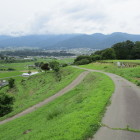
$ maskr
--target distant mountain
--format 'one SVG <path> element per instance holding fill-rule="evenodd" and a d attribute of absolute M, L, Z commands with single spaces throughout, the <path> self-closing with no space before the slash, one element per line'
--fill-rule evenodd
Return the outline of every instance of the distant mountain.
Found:
<path fill-rule="evenodd" d="M 96 33 L 91 35 L 81 34 L 73 34 L 55 35 L 30 35 L 17 37 L 7 36 L 0 36 L 0 46 L 1 48 L 10 47 L 33 47 L 49 49 L 53 49 L 68 48 L 66 49 L 75 48 L 88 48 L 99 49 L 103 49 L 109 47 L 118 42 L 126 41 L 127 40 L 136 41 L 140 41 L 140 35 L 128 34 L 126 33 L 117 32 L 107 35 L 105 35 L 100 33 Z"/>
<path fill-rule="evenodd" d="M 1 35 L 0 36 L 0 41 L 11 38 L 11 36 Z"/>

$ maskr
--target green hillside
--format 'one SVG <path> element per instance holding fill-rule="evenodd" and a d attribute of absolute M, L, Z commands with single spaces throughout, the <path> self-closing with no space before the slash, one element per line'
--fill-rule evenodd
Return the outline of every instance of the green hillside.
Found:
<path fill-rule="evenodd" d="M 83 70 L 75 69 L 71 67 L 64 67 L 66 68 L 61 68 L 61 72 L 60 70 L 61 76 L 61 81 L 58 81 L 53 71 L 50 71 L 46 73 L 43 72 L 39 74 L 35 75 L 25 79 L 25 78 L 18 80 L 16 80 L 14 88 L 10 89 L 9 88 L 8 86 L 0 90 L 0 93 L 5 93 L 11 96 L 14 96 L 15 98 L 14 106 L 13 107 L 13 111 L 9 114 L 5 116 L 0 118 L 0 120 L 2 120 L 19 112 L 47 98 L 51 96 L 72 82 Z M 21 76 L 20 78 L 22 78 Z"/>
<path fill-rule="evenodd" d="M 114 90 L 114 85 L 112 80 L 107 76 L 103 74 L 99 73 L 90 73 L 83 81 L 82 83 L 72 90 L 66 94 L 60 97 L 46 105 L 33 112 L 29 114 L 7 123 L 0 126 L 0 139 L 3 140 L 83 140 L 95 133 L 100 126 L 100 122 L 106 107 L 111 96 Z"/>

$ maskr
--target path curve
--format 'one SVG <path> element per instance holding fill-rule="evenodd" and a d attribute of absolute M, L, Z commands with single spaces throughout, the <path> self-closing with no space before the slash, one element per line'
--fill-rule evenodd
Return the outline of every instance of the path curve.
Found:
<path fill-rule="evenodd" d="M 6 119 L 2 121 L 0 121 L 0 124 L 3 124 L 10 121 L 20 117 L 31 112 L 32 112 L 38 108 L 52 101 L 60 96 L 61 96 L 69 91 L 78 85 L 85 77 L 89 72 L 87 71 L 82 72 L 71 84 L 70 84 L 61 90 L 57 93 L 53 95 L 50 97 L 49 97 L 45 100 L 29 108 L 18 114 L 16 114 L 16 115 Z"/>
<path fill-rule="evenodd" d="M 107 110 L 103 118 L 102 123 L 107 125 L 112 128 L 126 128 L 128 124 L 130 127 L 131 128 L 136 129 L 140 129 L 140 88 L 134 84 L 125 79 L 120 76 L 111 73 L 103 72 L 98 70 L 94 70 L 83 68 L 79 68 L 92 72 L 92 71 L 96 72 L 100 72 L 103 73 L 107 75 L 114 81 L 115 85 L 115 90 L 113 95 L 111 99 L 111 104 L 108 108 L 107 106 Z M 112 130 L 106 127 L 101 127 L 94 136 L 95 137 L 88 140 L 140 140 L 140 133 L 131 132 L 127 131 L 119 130 Z M 75 67 L 78 68 L 80 67 Z"/>

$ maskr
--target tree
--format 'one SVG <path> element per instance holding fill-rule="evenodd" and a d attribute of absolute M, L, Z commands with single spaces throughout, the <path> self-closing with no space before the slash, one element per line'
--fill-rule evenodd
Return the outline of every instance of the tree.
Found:
<path fill-rule="evenodd" d="M 133 48 L 131 52 L 131 59 L 140 59 L 140 41 L 136 41 L 138 42 L 135 42 L 135 46 Z"/>
<path fill-rule="evenodd" d="M 14 98 L 2 93 L 0 95 L 0 117 L 1 117 L 11 112 L 12 111 L 12 107 L 14 100 Z"/>
<path fill-rule="evenodd" d="M 116 55 L 114 49 L 110 48 L 107 48 L 109 49 L 105 49 L 102 53 L 101 56 L 103 60 L 108 60 L 117 58 L 116 57 Z"/>
<path fill-rule="evenodd" d="M 15 79 L 11 78 L 8 80 L 9 86 L 9 88 L 13 88 L 15 85 Z"/>
<path fill-rule="evenodd" d="M 114 50 L 116 55 L 116 59 L 131 59 L 131 53 L 134 47 L 134 42 L 127 40 L 128 41 L 118 43 L 113 45 L 112 47 Z"/>
<path fill-rule="evenodd" d="M 41 69 L 45 71 L 46 74 L 46 71 L 50 70 L 49 65 L 50 64 L 46 63 L 42 65 L 41 68 Z"/>
<path fill-rule="evenodd" d="M 98 55 L 94 54 L 96 55 L 91 55 L 92 62 L 93 61 L 101 60 L 101 55 Z"/>
<path fill-rule="evenodd" d="M 33 73 L 29 70 L 28 73 L 29 74 Z"/>
<path fill-rule="evenodd" d="M 74 61 L 74 64 L 79 65 L 90 64 L 88 63 L 92 62 L 92 60 L 90 56 L 86 55 L 80 55 L 82 56 L 78 56 Z"/>
<path fill-rule="evenodd" d="M 60 66 L 59 62 L 55 61 L 53 61 L 49 63 L 50 68 L 53 70 L 54 70 L 57 81 L 60 81 L 61 79 Z"/>
<path fill-rule="evenodd" d="M 55 61 L 53 61 L 49 63 L 50 68 L 56 72 L 59 72 L 60 68 L 60 66 L 59 62 Z"/>

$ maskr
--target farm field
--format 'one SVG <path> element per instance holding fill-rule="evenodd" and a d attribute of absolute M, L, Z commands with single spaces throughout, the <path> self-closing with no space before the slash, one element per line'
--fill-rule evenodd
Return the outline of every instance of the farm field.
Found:
<path fill-rule="evenodd" d="M 102 70 L 106 72 L 108 72 L 116 74 L 121 76 L 134 83 L 138 85 L 139 87 L 140 85 L 140 66 L 134 67 L 128 67 L 120 68 L 115 65 L 112 63 L 92 63 L 87 65 L 82 65 L 79 67 L 90 68 L 88 69 Z M 128 62 L 130 61 L 128 60 L 127 60 Z M 118 61 L 120 61 L 119 59 Z"/>
<path fill-rule="evenodd" d="M 61 74 L 61 80 L 59 81 L 57 80 L 55 75 L 53 71 L 52 71 L 45 73 L 43 72 L 39 74 L 35 75 L 25 79 L 16 80 L 16 83 L 14 88 L 10 89 L 9 88 L 8 86 L 1 89 L 0 92 L 1 93 L 6 93 L 11 96 L 11 95 L 15 97 L 15 103 L 14 101 L 13 111 L 7 115 L 4 115 L 6 116 L 0 118 L 2 120 L 8 117 L 18 113 L 33 105 L 45 99 L 50 96 L 51 96 L 69 84 L 84 70 L 73 69 L 75 68 L 69 67 L 64 67 L 66 68 L 62 68 L 60 72 Z"/>
<path fill-rule="evenodd" d="M 90 73 L 78 86 L 66 94 L 60 97 L 46 105 L 31 113 L 22 117 L 2 125 L 0 125 L 0 139 L 3 140 L 10 140 L 8 139 L 15 140 L 37 140 L 42 139 L 55 140 L 72 140 L 70 139 L 77 140 L 84 140 L 93 135 L 97 131 L 100 126 L 100 122 L 102 118 L 103 114 L 111 96 L 114 90 L 114 83 L 109 77 L 104 74 L 98 73 Z"/>
<path fill-rule="evenodd" d="M 50 62 L 54 60 L 59 62 L 61 64 L 67 63 L 65 64 L 73 63 L 74 59 L 72 58 L 57 59 L 45 58 L 47 59 L 39 58 L 41 59 L 37 59 L 37 61 L 26 62 L 18 63 L 1 63 L 0 65 L 0 69 L 5 69 L 11 68 L 15 70 L 11 71 L 9 71 L 5 70 L 7 71 L 2 71 L 0 70 L 0 78 L 3 78 L 13 76 L 20 75 L 25 72 L 28 72 L 30 70 L 31 72 L 38 71 L 38 69 L 34 68 L 28 68 L 28 65 L 34 65 L 35 62 L 43 62 L 45 63 Z M 22 79 L 18 77 L 17 79 Z"/>
<path fill-rule="evenodd" d="M 5 71 L 7 72 L 0 72 L 0 80 L 2 78 L 14 76 L 20 75 L 24 72 L 17 71 L 13 71 L 11 72 Z"/>

